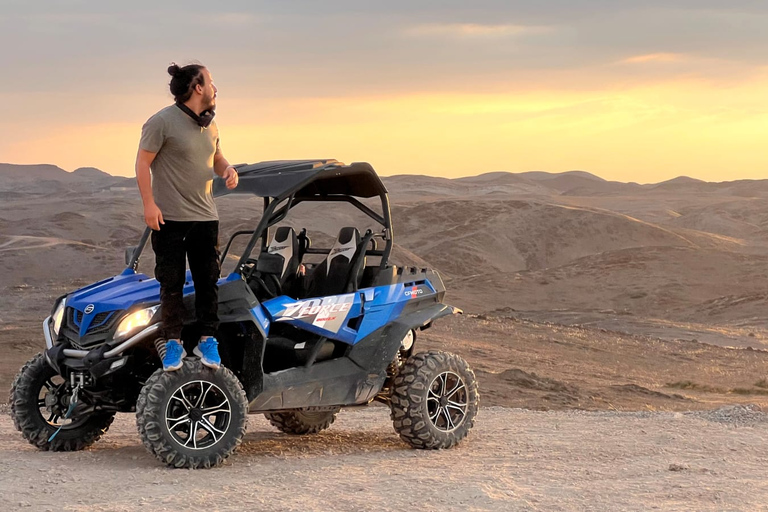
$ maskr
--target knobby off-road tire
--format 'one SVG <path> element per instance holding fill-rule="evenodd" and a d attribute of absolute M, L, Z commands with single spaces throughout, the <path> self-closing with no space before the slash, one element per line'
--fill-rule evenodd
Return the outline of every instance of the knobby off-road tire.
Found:
<path fill-rule="evenodd" d="M 317 433 L 328 428 L 333 423 L 340 408 L 328 409 L 320 409 L 308 408 L 303 410 L 285 411 L 279 412 L 265 413 L 265 416 L 273 426 L 284 433 L 296 435 L 312 434 Z"/>
<path fill-rule="evenodd" d="M 395 430 L 403 440 L 414 448 L 427 449 L 439 449 L 452 447 L 465 437 L 474 424 L 479 402 L 478 387 L 474 373 L 463 359 L 457 355 L 441 351 L 430 351 L 412 355 L 406 362 L 394 380 L 393 392 L 390 399 L 391 417 Z"/>
<path fill-rule="evenodd" d="M 158 370 L 145 382 L 137 402 L 136 420 L 139 434 L 145 447 L 161 461 L 169 466 L 179 468 L 210 468 L 220 465 L 241 443 L 246 430 L 248 403 L 245 391 L 233 373 L 223 366 L 216 371 L 204 366 L 198 359 L 187 359 L 180 370 L 169 372 Z"/>
<path fill-rule="evenodd" d="M 114 418 L 114 412 L 95 412 L 71 422 L 66 422 L 62 419 L 63 413 L 57 416 L 53 413 L 46 411 L 47 418 L 43 416 L 45 408 L 45 396 L 55 392 L 59 385 L 53 383 L 52 378 L 58 375 L 45 360 L 43 354 L 38 354 L 24 365 L 13 382 L 10 394 L 11 414 L 15 426 L 29 442 L 41 450 L 54 451 L 74 451 L 81 450 L 97 441 L 108 429 Z M 56 431 L 63 421 L 65 425 L 52 441 L 48 440 Z M 60 409 L 66 409 L 60 405 Z"/>

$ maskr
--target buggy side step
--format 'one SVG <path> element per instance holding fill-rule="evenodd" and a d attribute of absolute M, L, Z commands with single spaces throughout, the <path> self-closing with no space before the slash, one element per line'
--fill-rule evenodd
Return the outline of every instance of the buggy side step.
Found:
<path fill-rule="evenodd" d="M 386 378 L 386 374 L 381 375 L 367 372 L 347 358 L 341 358 L 317 363 L 308 367 L 302 366 L 263 375 L 263 391 L 249 403 L 249 412 L 257 412 L 307 407 L 364 404 L 370 401 L 381 388 Z"/>

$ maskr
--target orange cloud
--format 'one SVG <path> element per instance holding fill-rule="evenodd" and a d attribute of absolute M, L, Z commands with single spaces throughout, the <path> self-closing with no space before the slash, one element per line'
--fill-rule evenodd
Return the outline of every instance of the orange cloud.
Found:
<path fill-rule="evenodd" d="M 446 23 L 444 24 L 424 24 L 415 26 L 407 29 L 406 33 L 410 35 L 424 36 L 425 35 L 433 35 L 467 37 L 488 37 L 511 36 L 543 32 L 549 30 L 548 27 L 507 24 L 478 24 Z"/>
<path fill-rule="evenodd" d="M 629 64 L 656 62 L 668 63 L 669 62 L 679 62 L 685 60 L 685 55 L 678 53 L 654 53 L 652 54 L 638 55 L 621 60 L 620 63 Z"/>

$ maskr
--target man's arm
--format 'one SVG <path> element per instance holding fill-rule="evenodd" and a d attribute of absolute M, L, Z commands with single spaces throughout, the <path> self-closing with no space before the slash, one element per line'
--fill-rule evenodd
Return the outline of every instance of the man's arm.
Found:
<path fill-rule="evenodd" d="M 237 172 L 233 166 L 231 166 L 219 148 L 214 155 L 214 172 L 225 180 L 226 185 L 228 189 L 232 189 L 236 187 L 239 181 Z"/>
<path fill-rule="evenodd" d="M 162 213 L 154 201 L 151 184 L 151 180 L 150 167 L 157 154 L 143 149 L 139 149 L 137 156 L 135 167 L 137 182 L 144 206 L 145 223 L 153 230 L 159 231 L 161 224 L 164 224 Z"/>

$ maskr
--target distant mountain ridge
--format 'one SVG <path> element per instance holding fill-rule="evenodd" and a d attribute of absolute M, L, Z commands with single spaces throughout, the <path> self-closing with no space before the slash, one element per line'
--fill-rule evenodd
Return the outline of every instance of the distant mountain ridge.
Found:
<path fill-rule="evenodd" d="M 532 196 L 553 194 L 567 196 L 612 196 L 633 195 L 654 192 L 669 192 L 692 191 L 749 197 L 768 196 L 768 180 L 743 180 L 720 182 L 709 182 L 684 176 L 654 184 L 644 184 L 610 181 L 585 171 L 575 170 L 558 173 L 532 171 L 517 173 L 497 171 L 471 176 L 452 178 L 402 174 L 382 177 L 385 184 L 394 194 L 404 197 L 461 196 L 525 195 Z M 0 163 L 0 190 L 7 192 L 44 193 L 57 190 L 97 190 L 113 188 L 135 187 L 135 180 L 131 177 L 114 176 L 94 167 L 82 167 L 70 172 L 51 164 L 18 164 Z"/>
<path fill-rule="evenodd" d="M 93 167 L 81 167 L 74 170 L 72 174 L 80 177 L 89 178 L 111 178 L 116 177 L 105 172 Z"/>
<path fill-rule="evenodd" d="M 657 184 L 657 185 L 676 184 L 704 183 L 707 183 L 703 180 L 698 179 L 685 176 L 680 176 Z"/>
<path fill-rule="evenodd" d="M 27 165 L 0 163 L 0 179 L 19 181 L 30 181 L 42 179 L 44 180 L 57 179 L 66 179 L 71 174 L 57 166 L 49 164 Z"/>
<path fill-rule="evenodd" d="M 560 173 L 552 173 L 541 171 L 530 171 L 519 173 L 516 175 L 535 180 L 547 180 L 556 179 L 564 177 L 574 177 L 587 179 L 597 181 L 605 181 L 607 180 L 588 172 L 575 170 L 573 171 L 568 171 Z"/>
<path fill-rule="evenodd" d="M 37 164 L 27 165 L 0 163 L 0 190 L 9 193 L 29 193 L 38 194 L 43 193 L 108 189 L 112 187 L 119 187 L 134 186 L 136 181 L 132 178 L 114 176 L 98 169 L 93 167 L 82 167 L 69 172 L 57 166 L 49 164 Z"/>
<path fill-rule="evenodd" d="M 93 167 L 82 167 L 69 172 L 57 166 L 50 164 L 16 164 L 0 163 L 0 179 L 7 179 L 17 181 L 56 180 L 89 179 L 124 179 L 124 177 L 117 177 Z"/>

